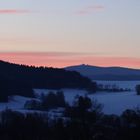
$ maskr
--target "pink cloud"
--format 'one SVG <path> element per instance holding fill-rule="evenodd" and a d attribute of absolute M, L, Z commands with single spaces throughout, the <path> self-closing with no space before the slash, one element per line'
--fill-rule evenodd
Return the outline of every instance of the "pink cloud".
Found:
<path fill-rule="evenodd" d="M 87 10 L 80 10 L 75 13 L 78 15 L 88 15 L 89 13 L 89 11 Z"/>
<path fill-rule="evenodd" d="M 102 5 L 92 5 L 90 6 L 85 7 L 82 9 L 77 11 L 76 14 L 79 15 L 85 15 L 92 14 L 94 12 L 99 12 L 104 10 L 106 8 Z"/>
<path fill-rule="evenodd" d="M 96 11 L 100 10 L 104 10 L 106 8 L 102 5 L 95 5 L 91 6 L 88 6 L 87 9 L 92 10 L 96 10 Z"/>
<path fill-rule="evenodd" d="M 0 9 L 0 14 L 19 14 L 30 13 L 31 11 L 30 10 L 22 9 Z"/>

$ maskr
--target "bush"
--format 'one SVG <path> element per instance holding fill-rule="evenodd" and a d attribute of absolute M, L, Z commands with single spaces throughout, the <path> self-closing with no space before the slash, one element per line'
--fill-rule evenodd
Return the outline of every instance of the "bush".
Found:
<path fill-rule="evenodd" d="M 53 92 L 48 92 L 50 93 L 46 95 L 42 94 L 40 100 L 41 101 L 35 100 L 31 100 L 26 102 L 24 106 L 25 109 L 34 110 L 45 110 L 52 109 L 60 107 L 65 107 L 66 105 L 64 96 L 63 92 L 59 91 L 55 93 Z"/>
<path fill-rule="evenodd" d="M 42 108 L 45 109 L 51 109 L 59 107 L 65 107 L 65 103 L 66 105 L 64 96 L 63 92 L 59 91 L 55 93 L 51 92 L 46 96 L 43 96 L 42 101 Z"/>
<path fill-rule="evenodd" d="M 72 118 L 73 119 L 85 120 L 89 122 L 94 122 L 101 117 L 102 113 L 102 105 L 97 102 L 98 101 L 92 100 L 87 96 L 84 97 L 80 96 L 76 96 L 75 99 L 73 106 L 67 106 L 65 112 L 65 116 L 68 117 Z"/>
<path fill-rule="evenodd" d="M 34 110 L 40 110 L 41 108 L 41 102 L 40 102 L 36 100 L 29 100 L 28 102 L 27 100 L 24 106 L 25 109 Z"/>
<path fill-rule="evenodd" d="M 137 85 L 136 88 L 137 95 L 140 95 L 140 85 Z"/>
<path fill-rule="evenodd" d="M 1 122 L 0 122 L 2 125 L 6 125 L 7 127 L 6 123 L 7 124 L 15 125 L 19 123 L 17 122 L 24 120 L 24 115 L 22 113 L 15 111 L 13 111 L 7 108 L 7 109 L 1 112 Z"/>

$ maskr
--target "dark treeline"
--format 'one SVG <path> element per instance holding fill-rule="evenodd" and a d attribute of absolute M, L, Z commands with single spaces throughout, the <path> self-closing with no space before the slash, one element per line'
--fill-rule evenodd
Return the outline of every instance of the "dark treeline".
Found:
<path fill-rule="evenodd" d="M 113 85 L 105 84 L 107 85 L 99 84 L 97 86 L 97 90 L 100 91 L 114 92 L 124 92 L 131 91 L 131 89 L 127 88 L 121 88 L 118 86 L 114 84 Z"/>
<path fill-rule="evenodd" d="M 87 97 L 82 97 L 80 96 L 72 107 L 67 107 L 64 113 L 64 117 L 55 119 L 50 121 L 49 117 L 45 114 L 40 114 L 36 113 L 32 114 L 23 114 L 18 112 L 12 111 L 8 109 L 0 113 L 0 139 L 3 140 L 140 140 L 140 110 L 127 110 L 123 112 L 121 116 L 113 115 L 104 115 L 100 109 L 100 105 L 95 104 L 91 102 L 91 100 Z"/>
<path fill-rule="evenodd" d="M 96 90 L 96 83 L 93 82 L 89 79 L 80 75 L 78 72 L 71 71 L 67 71 L 63 69 L 52 68 L 42 67 L 38 67 L 21 65 L 13 64 L 6 62 L 0 61 L 0 96 L 3 96 L 3 94 L 7 95 L 5 96 L 18 93 L 18 95 L 22 95 L 21 91 L 25 93 L 25 97 L 29 92 L 29 97 L 32 93 L 31 88 L 43 88 L 52 89 L 71 88 L 76 88 L 89 90 L 93 92 L 97 91 Z M 2 101 L 6 101 L 7 99 L 4 97 L 0 97 L 1 102 Z M 4 100 L 1 99 L 3 98 Z M 4 92 L 5 90 L 5 94 Z"/>
<path fill-rule="evenodd" d="M 17 81 L 16 79 L 12 79 L 7 77 L 0 74 L 0 102 L 7 102 L 8 100 L 8 96 L 15 95 L 19 95 L 27 97 L 34 97 L 33 89 L 32 89 L 31 85 L 30 85 L 26 83 L 21 81 Z"/>

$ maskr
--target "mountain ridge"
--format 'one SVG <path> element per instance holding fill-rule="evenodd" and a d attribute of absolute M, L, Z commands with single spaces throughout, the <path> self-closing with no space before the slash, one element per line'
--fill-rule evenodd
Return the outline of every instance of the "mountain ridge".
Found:
<path fill-rule="evenodd" d="M 138 69 L 123 67 L 118 66 L 106 67 L 95 66 L 84 64 L 80 64 L 82 65 L 78 65 L 66 67 L 64 69 L 71 71 L 76 71 L 83 75 L 88 77 L 89 78 L 93 80 L 124 80 L 122 81 L 129 80 L 140 80 L 140 69 Z"/>

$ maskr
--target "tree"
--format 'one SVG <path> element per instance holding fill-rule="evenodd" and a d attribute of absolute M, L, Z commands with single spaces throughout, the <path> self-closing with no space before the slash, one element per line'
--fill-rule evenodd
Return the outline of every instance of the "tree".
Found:
<path fill-rule="evenodd" d="M 92 91 L 92 93 L 96 91 L 96 83 L 91 81 L 89 78 L 83 76 L 79 73 L 74 71 L 68 71 L 64 69 L 53 68 L 41 67 L 28 66 L 24 65 L 19 65 L 0 61 L 0 79 L 2 76 L 6 78 L 6 82 L 9 78 L 11 81 L 10 83 L 15 84 L 16 87 L 20 86 L 17 84 L 21 83 L 21 88 L 25 88 L 26 87 L 22 84 L 25 84 L 33 88 L 41 89 L 54 89 L 71 88 L 75 88 L 86 89 Z M 17 90 L 16 93 L 20 94 Z M 4 84 L 7 85 L 7 83 Z M 28 87 L 27 88 L 28 90 Z"/>
<path fill-rule="evenodd" d="M 57 101 L 55 93 L 51 92 L 48 94 L 48 95 L 43 98 L 42 102 L 42 106 L 44 109 L 48 109 L 55 108 L 57 107 L 56 102 L 57 104 Z"/>
<path fill-rule="evenodd" d="M 65 115 L 68 117 L 72 118 L 73 119 L 77 119 L 82 121 L 83 122 L 94 122 L 101 117 L 102 113 L 101 111 L 102 109 L 102 105 L 97 102 L 96 100 L 91 100 L 88 96 L 82 97 L 84 96 L 76 96 L 73 106 L 67 106 L 65 111 Z"/>
<path fill-rule="evenodd" d="M 140 85 L 137 85 L 136 88 L 137 95 L 140 95 Z"/>
<path fill-rule="evenodd" d="M 49 94 L 45 96 L 44 94 L 41 99 L 42 101 L 41 100 L 42 104 L 42 108 L 45 109 L 50 109 L 60 107 L 65 107 L 65 105 L 66 105 L 64 96 L 63 92 L 59 91 L 55 93 L 54 92 L 50 92 Z"/>
<path fill-rule="evenodd" d="M 84 110 L 84 111 L 92 107 L 92 104 L 91 99 L 86 96 L 87 97 L 84 97 L 80 96 L 78 100 L 78 107 L 80 110 Z"/>
<path fill-rule="evenodd" d="M 24 106 L 25 109 L 34 110 L 40 110 L 41 108 L 41 102 L 36 100 L 29 100 L 28 102 L 27 100 Z"/>
<path fill-rule="evenodd" d="M 57 106 L 60 107 L 65 107 L 66 104 L 65 101 L 64 93 L 62 91 L 58 91 L 57 93 L 56 91 L 57 102 Z"/>

